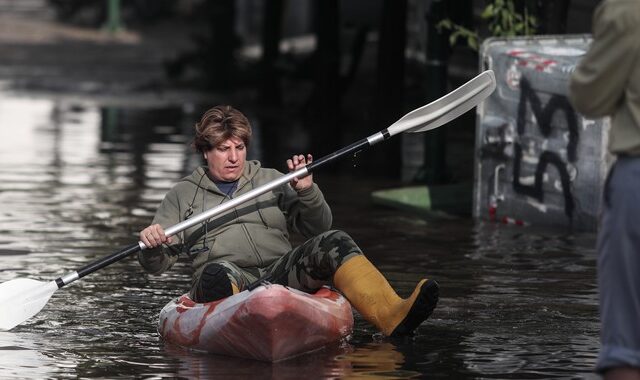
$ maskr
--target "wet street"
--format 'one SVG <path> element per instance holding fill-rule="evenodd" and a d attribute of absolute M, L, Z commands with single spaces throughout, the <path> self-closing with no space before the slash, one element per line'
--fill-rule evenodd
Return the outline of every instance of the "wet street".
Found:
<path fill-rule="evenodd" d="M 402 185 L 390 180 L 368 180 L 354 164 L 353 174 L 334 175 L 320 171 L 316 178 L 334 211 L 334 227 L 348 231 L 404 297 L 409 294 L 422 275 L 437 279 L 441 286 L 441 301 L 431 318 L 418 329 L 415 338 L 403 341 L 384 339 L 358 316 L 352 340 L 316 353 L 274 364 L 194 353 L 162 343 L 156 329 L 159 310 L 171 299 L 189 290 L 189 263 L 182 261 L 162 277 L 145 274 L 134 257 L 123 260 L 58 291 L 38 315 L 9 332 L 0 332 L 0 378 L 293 378 L 335 378 L 550 379 L 598 378 L 592 373 L 598 350 L 598 327 L 594 235 L 490 224 L 463 218 L 421 218 L 401 211 L 371 204 L 370 191 Z M 160 200 L 174 182 L 200 163 L 188 148 L 193 120 L 200 112 L 197 105 L 158 108 L 151 105 L 106 106 L 92 101 L 51 96 L 37 97 L 3 91 L 0 96 L 0 283 L 22 276 L 46 282 L 137 241 L 137 232 L 149 223 Z M 264 148 L 258 139 L 250 154 L 262 159 Z"/>

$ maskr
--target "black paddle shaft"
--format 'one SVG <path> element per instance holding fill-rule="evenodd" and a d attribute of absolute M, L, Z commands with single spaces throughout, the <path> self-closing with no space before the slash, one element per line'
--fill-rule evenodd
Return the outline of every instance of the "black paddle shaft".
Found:
<path fill-rule="evenodd" d="M 368 139 L 364 138 L 350 145 L 340 149 L 319 159 L 314 161 L 306 166 L 307 171 L 310 173 L 315 169 L 326 164 L 334 161 L 352 153 L 356 153 L 371 145 Z"/>
<path fill-rule="evenodd" d="M 120 250 L 112 254 L 90 263 L 74 272 L 65 276 L 55 279 L 59 289 L 60 288 L 76 280 L 123 259 L 142 250 L 140 243 L 135 243 Z"/>
<path fill-rule="evenodd" d="M 138 252 L 142 250 L 139 243 L 135 243 L 101 259 L 88 264 L 77 271 L 80 278 L 84 277 L 84 276 L 94 272 L 120 260 L 126 257 Z"/>

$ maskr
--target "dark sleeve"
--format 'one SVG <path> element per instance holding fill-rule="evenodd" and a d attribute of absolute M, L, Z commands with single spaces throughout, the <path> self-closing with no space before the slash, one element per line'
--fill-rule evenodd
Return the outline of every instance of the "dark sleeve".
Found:
<path fill-rule="evenodd" d="M 331 210 L 317 184 L 314 183 L 313 186 L 298 193 L 288 184 L 286 185 L 284 206 L 288 217 L 287 221 L 289 229 L 293 232 L 299 233 L 306 237 L 311 237 L 327 231 L 331 228 L 332 222 L 332 215 Z"/>
<path fill-rule="evenodd" d="M 599 7 L 594 15 L 593 26 L 593 35 L 594 39 L 585 56 L 581 59 L 571 77 L 569 89 L 570 99 L 576 110 L 588 117 L 600 117 L 614 114 L 617 108 L 622 101 L 630 73 L 635 67 L 640 38 L 638 36 L 639 26 L 621 13 L 625 11 L 621 8 L 610 8 L 617 6 L 605 2 Z"/>

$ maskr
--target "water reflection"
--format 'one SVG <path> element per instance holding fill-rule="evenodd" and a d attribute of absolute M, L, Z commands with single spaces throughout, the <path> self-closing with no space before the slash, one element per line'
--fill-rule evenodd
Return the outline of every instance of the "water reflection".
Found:
<path fill-rule="evenodd" d="M 189 288 L 190 265 L 182 261 L 168 273 L 158 277 L 145 275 L 134 258 L 123 260 L 56 293 L 40 314 L 12 331 L 0 333 L 0 378 L 112 378 L 117 377 L 262 378 L 367 378 L 561 378 L 590 377 L 598 346 L 594 236 L 481 223 L 458 219 L 424 220 L 394 210 L 370 206 L 369 191 L 399 183 L 368 180 L 357 175 L 357 167 L 353 175 L 339 176 L 322 173 L 315 175 L 334 211 L 335 227 L 347 230 L 404 296 L 424 274 L 435 278 L 442 284 L 441 302 L 429 322 L 419 328 L 414 339 L 399 341 L 383 340 L 357 315 L 353 338 L 348 344 L 331 348 L 287 362 L 272 364 L 193 353 L 163 344 L 156 333 L 157 314 L 164 304 Z M 105 107 L 87 100 L 75 101 L 52 98 L 30 98 L 0 93 L 0 282 L 22 276 L 47 281 L 136 241 L 136 232 L 150 220 L 160 200 L 175 181 L 200 163 L 200 157 L 190 151 L 191 128 L 202 107 L 194 105 L 167 107 Z M 258 135 L 292 148 L 310 142 L 290 142 L 270 129 L 267 120 L 256 124 Z M 266 156 L 271 148 L 258 138 L 251 157 Z"/>
<path fill-rule="evenodd" d="M 402 369 L 404 361 L 404 355 L 396 349 L 396 346 L 390 343 L 369 343 L 357 348 L 347 343 L 329 347 L 315 352 L 311 355 L 307 355 L 276 363 L 269 363 L 193 352 L 170 345 L 165 346 L 164 351 L 168 356 L 179 360 L 178 376 L 193 379 L 208 379 L 212 378 L 239 379 L 249 378 L 268 379 L 299 379 L 303 373 L 308 374 L 312 378 L 329 378 L 390 379 L 408 379 L 421 377 L 419 372 Z"/>
<path fill-rule="evenodd" d="M 50 370 L 55 364 L 54 360 L 39 352 L 34 344 L 36 340 L 32 339 L 31 334 L 24 334 L 18 335 L 6 332 L 0 332 L 0 372 L 3 378 L 45 378 L 50 377 Z"/>

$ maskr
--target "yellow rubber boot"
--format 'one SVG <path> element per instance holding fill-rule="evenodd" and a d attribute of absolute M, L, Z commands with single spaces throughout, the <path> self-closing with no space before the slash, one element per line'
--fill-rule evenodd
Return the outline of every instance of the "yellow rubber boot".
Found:
<path fill-rule="evenodd" d="M 341 291 L 360 314 L 368 321 L 374 325 L 384 334 L 388 336 L 399 336 L 408 335 L 425 320 L 430 316 L 437 304 L 439 289 L 436 281 L 425 279 L 419 282 L 409 299 L 403 299 L 399 297 L 384 277 L 366 257 L 359 255 L 348 260 L 339 267 L 334 275 L 334 286 Z"/>

